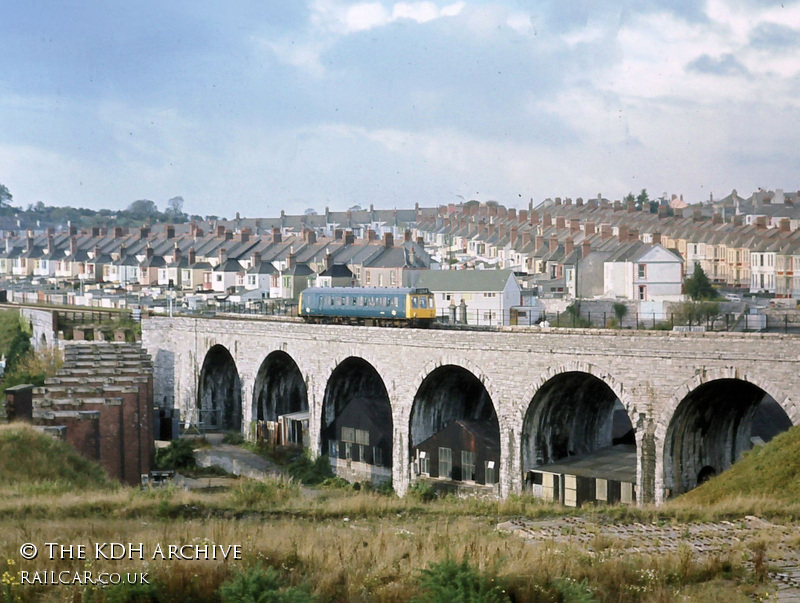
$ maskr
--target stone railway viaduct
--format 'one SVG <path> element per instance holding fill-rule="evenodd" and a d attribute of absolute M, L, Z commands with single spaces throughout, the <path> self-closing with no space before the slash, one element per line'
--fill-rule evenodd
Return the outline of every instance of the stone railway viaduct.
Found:
<path fill-rule="evenodd" d="M 340 326 L 241 318 L 156 317 L 143 320 L 143 343 L 153 359 L 156 404 L 180 409 L 183 417 L 198 418 L 198 408 L 219 405 L 223 424 L 246 431 L 250 421 L 291 411 L 307 403 L 312 452 L 322 452 L 324 427 L 352 396 L 385 396 L 392 409 L 392 476 L 395 489 L 403 495 L 414 478 L 411 447 L 455 419 L 484 419 L 488 410 L 499 429 L 500 450 L 499 492 L 502 497 L 523 490 L 525 472 L 535 465 L 609 446 L 612 410 L 621 402 L 635 431 L 637 499 L 641 502 L 658 501 L 696 486 L 700 472 L 710 466 L 716 473 L 727 468 L 750 443 L 750 424 L 756 408 L 765 399 L 784 411 L 784 424 L 800 424 L 800 339 L 792 335 L 521 328 L 500 328 L 490 331 L 430 330 Z"/>

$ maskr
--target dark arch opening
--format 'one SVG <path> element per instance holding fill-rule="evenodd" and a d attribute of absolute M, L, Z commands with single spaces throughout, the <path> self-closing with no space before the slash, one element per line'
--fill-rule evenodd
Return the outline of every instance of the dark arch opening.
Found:
<path fill-rule="evenodd" d="M 197 404 L 199 411 L 199 419 L 205 428 L 241 431 L 241 413 L 242 407 L 240 378 L 234 361 L 228 350 L 223 345 L 215 345 L 208 352 L 204 360 L 200 375 Z"/>
<path fill-rule="evenodd" d="M 680 402 L 669 424 L 664 443 L 664 486 L 670 496 L 679 495 L 699 485 L 701 477 L 706 477 L 705 469 L 710 468 L 717 474 L 726 470 L 739 458 L 742 453 L 790 428 L 792 424 L 786 413 L 772 397 L 756 385 L 740 379 L 719 379 L 702 384 L 691 392 Z"/>
<path fill-rule="evenodd" d="M 556 375 L 539 388 L 528 407 L 522 429 L 522 465 L 524 472 L 536 466 L 555 462 L 566 457 L 586 455 L 601 449 L 616 445 L 636 445 L 633 426 L 627 412 L 614 391 L 600 379 L 588 373 L 575 371 Z"/>
<path fill-rule="evenodd" d="M 410 418 L 409 443 L 412 458 L 417 458 L 419 474 L 485 484 L 497 484 L 500 464 L 500 435 L 498 419 L 491 399 L 483 383 L 472 373 L 466 369 L 455 365 L 447 365 L 436 368 L 424 379 L 415 396 Z M 450 465 L 438 455 L 441 449 L 450 450 Z"/>
<path fill-rule="evenodd" d="M 704 466 L 698 474 L 697 479 L 697 483 L 698 485 L 702 484 L 712 478 L 716 476 L 716 471 L 713 467 L 709 466 Z"/>
<path fill-rule="evenodd" d="M 274 351 L 268 355 L 262 363 L 256 377 L 253 395 L 253 403 L 252 414 L 253 420 L 262 421 L 277 421 L 278 417 L 287 414 L 308 411 L 308 399 L 306 385 L 299 368 L 291 356 L 282 351 Z"/>
<path fill-rule="evenodd" d="M 603 485 L 598 487 L 587 482 L 582 500 L 575 500 L 574 504 L 596 500 L 608 502 L 633 502 L 636 479 L 636 443 L 634 427 L 624 407 L 616 394 L 605 382 L 589 373 L 578 371 L 571 371 L 555 375 L 539 388 L 530 403 L 523 422 L 522 441 L 522 471 L 526 486 L 537 492 L 537 485 L 552 488 L 543 497 L 558 500 L 565 496 L 558 481 L 543 482 L 545 472 L 557 476 L 574 475 L 584 479 L 594 479 Z"/>
<path fill-rule="evenodd" d="M 352 472 L 342 476 L 356 480 L 360 477 L 380 481 L 391 477 L 392 455 L 393 422 L 391 405 L 388 393 L 382 378 L 373 366 L 362 358 L 350 357 L 340 363 L 333 371 L 327 383 L 323 401 L 321 440 L 321 452 L 329 456 L 341 475 L 349 461 Z M 353 470 L 352 462 L 362 463 L 359 474 Z M 340 472 L 337 459 L 344 462 Z"/>

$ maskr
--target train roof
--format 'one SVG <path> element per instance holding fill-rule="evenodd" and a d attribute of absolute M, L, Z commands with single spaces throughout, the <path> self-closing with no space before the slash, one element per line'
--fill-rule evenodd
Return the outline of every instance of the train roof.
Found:
<path fill-rule="evenodd" d="M 321 293 L 346 295 L 371 294 L 411 294 L 415 293 L 422 294 L 426 294 L 430 293 L 428 289 L 404 287 L 398 288 L 376 287 L 313 287 L 303 290 L 303 293 Z"/>

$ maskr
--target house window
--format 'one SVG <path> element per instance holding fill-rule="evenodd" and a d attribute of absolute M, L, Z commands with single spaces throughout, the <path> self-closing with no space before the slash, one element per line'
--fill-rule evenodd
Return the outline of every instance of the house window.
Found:
<path fill-rule="evenodd" d="M 378 286 L 380 287 L 384 287 L 383 274 L 379 274 L 378 277 Z"/>
<path fill-rule="evenodd" d="M 637 265 L 638 271 L 638 278 L 642 279 L 646 278 L 646 265 L 644 264 L 639 264 Z"/>
<path fill-rule="evenodd" d="M 352 443 L 350 442 L 343 442 L 344 444 L 344 450 L 345 456 L 343 457 L 347 460 L 352 460 Z"/>
<path fill-rule="evenodd" d="M 496 476 L 495 461 L 485 461 L 485 484 L 490 485 L 496 483 Z"/>
<path fill-rule="evenodd" d="M 369 430 L 363 430 L 355 429 L 355 442 L 362 445 L 369 445 Z"/>
<path fill-rule="evenodd" d="M 439 478 L 445 478 L 452 479 L 452 450 L 449 448 L 439 447 Z"/>
<path fill-rule="evenodd" d="M 222 282 L 223 279 L 222 274 L 216 274 L 215 277 L 216 282 Z"/>
<path fill-rule="evenodd" d="M 371 278 L 371 271 L 367 270 L 365 272 L 365 284 L 368 285 L 370 284 Z"/>
<path fill-rule="evenodd" d="M 391 273 L 390 271 L 390 286 L 396 286 L 396 274 L 393 270 Z"/>
<path fill-rule="evenodd" d="M 355 442 L 355 430 L 350 427 L 341 427 L 341 440 L 344 442 Z"/>
<path fill-rule="evenodd" d="M 422 475 L 430 475 L 430 467 L 429 462 L 430 460 L 427 456 L 426 451 L 419 451 L 419 473 Z"/>
<path fill-rule="evenodd" d="M 476 453 L 473 451 L 469 451 L 463 450 L 461 453 L 462 475 L 462 481 L 475 481 L 475 467 Z"/>
<path fill-rule="evenodd" d="M 338 458 L 339 453 L 338 440 L 329 440 L 328 452 L 329 458 Z"/>
<path fill-rule="evenodd" d="M 642 285 L 638 287 L 638 299 L 643 301 L 647 299 L 646 290 L 646 286 Z"/>
<path fill-rule="evenodd" d="M 373 448 L 372 446 L 373 464 L 376 466 L 383 466 L 382 449 L 378 447 L 374 446 Z"/>

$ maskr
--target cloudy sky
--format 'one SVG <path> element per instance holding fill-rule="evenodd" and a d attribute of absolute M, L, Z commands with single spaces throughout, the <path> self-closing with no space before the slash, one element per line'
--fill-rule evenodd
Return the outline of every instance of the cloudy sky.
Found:
<path fill-rule="evenodd" d="M 36 202 L 122 209 L 136 199 L 152 199 L 163 209 L 168 198 L 182 194 L 191 213 L 254 216 L 352 206 L 403 207 L 480 199 L 521 207 L 554 196 L 620 198 L 630 191 L 681 193 L 690 202 L 763 188 L 800 189 L 800 1 L 760 0 L 497 1 L 347 2 L 336 0 L 117 1 L 83 0 L 4 0 L 0 30 L 0 182 L 8 186 L 18 206 Z"/>

